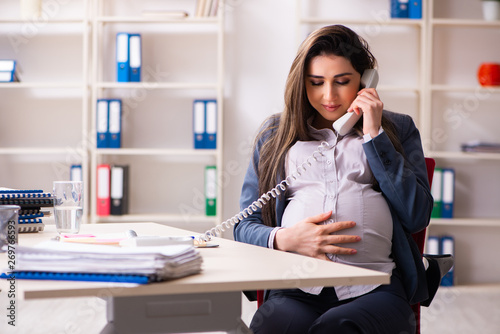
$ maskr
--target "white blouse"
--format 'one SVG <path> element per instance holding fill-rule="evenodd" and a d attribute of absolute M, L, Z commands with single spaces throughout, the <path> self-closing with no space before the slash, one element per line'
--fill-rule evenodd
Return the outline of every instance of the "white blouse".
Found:
<path fill-rule="evenodd" d="M 338 245 L 356 249 L 357 253 L 353 255 L 342 255 L 326 254 L 333 261 L 389 273 L 396 267 L 391 256 L 391 245 L 393 224 L 389 207 L 381 192 L 372 189 L 374 177 L 368 164 L 362 145 L 366 141 L 352 132 L 343 137 L 337 137 L 333 130 L 327 129 L 317 130 L 311 127 L 309 128 L 318 141 L 299 141 L 289 150 L 285 165 L 285 171 L 287 176 L 291 175 L 316 150 L 323 140 L 329 143 L 330 149 L 323 151 L 323 155 L 315 162 L 296 180 L 289 186 L 286 192 L 286 197 L 289 202 L 285 210 L 282 220 L 282 227 L 289 227 L 308 217 L 332 210 L 332 216 L 324 224 L 342 221 L 356 221 L 356 227 L 336 232 L 340 234 L 357 235 L 361 237 L 361 242 Z M 364 286 L 339 286 L 335 288 L 339 300 L 360 296 L 376 288 L 379 285 L 366 285 Z M 308 293 L 318 294 L 322 291 L 322 287 L 303 288 Z"/>

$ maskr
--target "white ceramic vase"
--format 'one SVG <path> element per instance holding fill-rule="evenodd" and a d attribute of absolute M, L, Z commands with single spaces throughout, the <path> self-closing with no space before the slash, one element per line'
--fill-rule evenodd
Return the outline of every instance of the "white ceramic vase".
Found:
<path fill-rule="evenodd" d="M 20 0 L 21 17 L 27 20 L 40 17 L 42 10 L 42 0 Z"/>
<path fill-rule="evenodd" d="M 483 16 L 484 20 L 489 21 L 495 21 L 500 20 L 500 1 L 490 0 L 482 0 L 483 14 Z"/>

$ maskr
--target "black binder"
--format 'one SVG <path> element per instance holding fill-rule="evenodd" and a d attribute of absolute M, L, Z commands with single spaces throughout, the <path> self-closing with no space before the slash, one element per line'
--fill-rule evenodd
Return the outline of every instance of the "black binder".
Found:
<path fill-rule="evenodd" d="M 129 165 L 112 165 L 111 168 L 111 185 L 110 198 L 111 202 L 110 213 L 112 215 L 121 215 L 128 214 L 129 208 Z"/>

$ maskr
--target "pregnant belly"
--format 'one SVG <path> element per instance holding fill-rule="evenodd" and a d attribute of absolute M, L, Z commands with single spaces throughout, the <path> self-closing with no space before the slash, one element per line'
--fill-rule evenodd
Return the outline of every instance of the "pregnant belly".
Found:
<path fill-rule="evenodd" d="M 393 227 L 391 213 L 388 205 L 382 194 L 373 190 L 370 185 L 358 185 L 354 187 L 350 186 L 349 190 L 341 191 L 337 194 L 331 195 L 303 191 L 294 195 L 290 200 L 285 210 L 282 221 L 282 227 L 289 227 L 306 218 L 320 213 L 332 210 L 331 219 L 325 221 L 326 224 L 342 221 L 355 221 L 355 227 L 334 233 L 340 235 L 357 235 L 361 237 L 361 241 L 356 243 L 339 244 L 339 246 L 357 249 L 357 255 L 329 256 L 332 260 L 345 263 L 357 264 L 366 263 L 388 263 L 393 261 L 390 257 L 391 251 Z"/>

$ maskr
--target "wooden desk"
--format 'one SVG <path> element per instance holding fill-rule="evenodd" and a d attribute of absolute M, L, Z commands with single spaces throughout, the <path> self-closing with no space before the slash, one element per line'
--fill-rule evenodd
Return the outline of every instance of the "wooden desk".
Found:
<path fill-rule="evenodd" d="M 388 284 L 391 278 L 388 274 L 306 257 L 300 255 L 272 250 L 215 237 L 213 242 L 219 244 L 218 248 L 199 249 L 203 259 L 203 270 L 200 274 L 170 281 L 144 285 L 135 285 L 115 283 L 23 280 L 17 280 L 16 293 L 18 297 L 27 299 L 96 296 L 107 300 L 108 324 L 101 333 L 167 333 L 213 331 L 226 331 L 234 333 L 244 333 L 249 331 L 241 320 L 241 291 L 302 287 L 320 285 L 326 286 L 372 284 Z M 195 235 L 191 232 L 153 223 L 130 223 L 126 224 L 99 224 L 82 226 L 81 233 L 114 233 L 133 229 L 140 235 Z M 54 226 L 48 225 L 43 233 L 20 234 L 20 245 L 32 245 L 56 236 Z M 8 282 L 0 279 L 0 290 L 8 290 Z M 4 267 L 7 262 L 5 253 L 0 255 L 0 266 Z M 6 297 L 3 291 L 0 296 Z"/>

